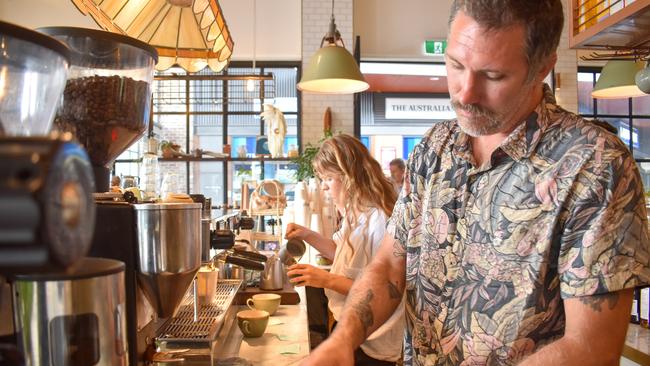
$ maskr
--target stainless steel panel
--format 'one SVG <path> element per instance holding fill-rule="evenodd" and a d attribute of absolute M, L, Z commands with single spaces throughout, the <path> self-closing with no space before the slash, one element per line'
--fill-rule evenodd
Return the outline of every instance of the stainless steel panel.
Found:
<path fill-rule="evenodd" d="M 150 303 L 155 307 L 159 317 L 167 317 L 171 316 L 184 295 L 201 263 L 201 203 L 163 203 L 161 204 L 135 204 L 136 222 L 138 242 L 138 282 Z"/>
<path fill-rule="evenodd" d="M 47 366 L 51 365 L 64 366 L 88 366 L 92 365 L 109 366 L 118 366 L 127 365 L 127 350 L 124 275 L 123 265 L 118 273 L 83 276 L 77 278 L 48 280 L 43 278 L 35 279 L 19 279 L 14 282 L 14 303 L 16 328 L 19 333 L 18 343 L 26 359 L 26 366 Z M 107 259 L 87 258 L 82 261 L 82 265 L 92 268 L 105 261 L 120 262 Z"/>

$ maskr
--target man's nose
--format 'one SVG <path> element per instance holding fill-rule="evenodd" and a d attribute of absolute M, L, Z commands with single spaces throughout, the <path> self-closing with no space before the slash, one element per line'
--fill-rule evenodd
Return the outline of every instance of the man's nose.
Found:
<path fill-rule="evenodd" d="M 479 102 L 479 95 L 478 84 L 475 76 L 471 72 L 467 72 L 464 76 L 460 82 L 460 87 L 457 92 L 455 96 L 456 100 L 462 104 L 465 105 L 475 104 Z"/>

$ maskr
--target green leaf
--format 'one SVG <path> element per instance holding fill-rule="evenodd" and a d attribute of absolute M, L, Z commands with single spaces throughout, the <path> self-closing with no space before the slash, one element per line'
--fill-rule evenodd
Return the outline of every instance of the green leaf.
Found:
<path fill-rule="evenodd" d="M 310 143 L 308 143 L 302 153 L 298 157 L 291 160 L 291 162 L 297 166 L 294 176 L 297 182 L 303 181 L 309 178 L 314 177 L 314 172 L 312 163 L 314 158 L 320 149 L 320 145 L 327 139 L 333 136 L 332 130 L 328 130 L 324 132 L 324 137 L 320 139 L 317 146 L 313 145 Z"/>

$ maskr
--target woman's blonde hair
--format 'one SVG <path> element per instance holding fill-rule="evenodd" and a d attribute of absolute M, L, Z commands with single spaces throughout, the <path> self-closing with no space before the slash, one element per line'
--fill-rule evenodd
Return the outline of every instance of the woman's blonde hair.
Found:
<path fill-rule="evenodd" d="M 312 163 L 315 172 L 320 175 L 333 174 L 341 175 L 342 189 L 346 193 L 345 208 L 345 220 L 351 230 L 357 225 L 358 220 L 357 215 L 373 207 L 382 211 L 387 216 L 391 215 L 397 196 L 393 186 L 384 174 L 380 165 L 370 154 L 366 147 L 355 137 L 344 134 L 339 134 L 324 141 Z M 348 243 L 348 236 L 343 240 Z"/>

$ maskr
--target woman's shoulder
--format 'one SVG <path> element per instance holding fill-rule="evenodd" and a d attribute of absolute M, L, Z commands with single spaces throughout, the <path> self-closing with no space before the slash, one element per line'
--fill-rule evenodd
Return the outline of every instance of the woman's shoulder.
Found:
<path fill-rule="evenodd" d="M 358 222 L 368 223 L 368 226 L 385 226 L 388 218 L 386 214 L 382 210 L 375 207 L 369 207 L 366 211 L 362 213 L 361 218 Z"/>

